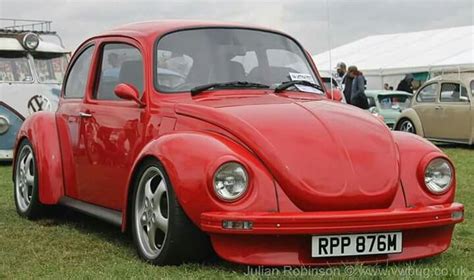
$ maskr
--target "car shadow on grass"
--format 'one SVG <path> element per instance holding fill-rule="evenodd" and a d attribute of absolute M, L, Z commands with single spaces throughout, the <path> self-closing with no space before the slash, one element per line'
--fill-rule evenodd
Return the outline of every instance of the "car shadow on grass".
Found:
<path fill-rule="evenodd" d="M 122 233 L 119 227 L 107 223 L 101 220 L 76 211 L 62 206 L 56 206 L 50 208 L 45 214 L 43 218 L 36 221 L 37 224 L 45 227 L 54 226 L 66 226 L 72 228 L 85 235 L 92 235 L 98 237 L 104 242 L 110 243 L 128 250 L 133 248 L 133 244 L 131 234 L 127 233 Z M 221 259 L 214 253 L 210 257 L 198 265 L 199 268 L 206 269 L 217 269 L 224 272 L 235 273 L 246 275 L 257 275 L 269 273 L 273 275 L 294 275 L 302 272 L 302 266 L 280 266 L 276 267 L 264 266 L 250 266 L 231 263 Z M 336 271 L 345 274 L 348 270 L 357 275 L 363 275 L 369 271 L 376 272 L 382 270 L 389 270 L 394 268 L 401 269 L 413 266 L 436 266 L 436 263 L 440 261 L 438 256 L 429 258 L 407 262 L 372 265 L 353 264 L 351 265 L 344 264 L 327 266 L 319 266 L 313 267 L 305 266 L 306 269 L 317 269 L 317 273 L 324 275 L 330 275 Z M 136 261 L 140 261 L 137 255 L 135 255 Z M 348 265 L 351 269 L 347 270 Z"/>

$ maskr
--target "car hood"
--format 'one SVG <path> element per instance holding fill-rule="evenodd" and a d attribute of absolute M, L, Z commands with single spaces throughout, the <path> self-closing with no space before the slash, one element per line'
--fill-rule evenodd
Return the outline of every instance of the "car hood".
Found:
<path fill-rule="evenodd" d="M 265 96 L 229 99 L 224 101 L 220 100 L 204 99 L 193 104 L 179 104 L 175 107 L 178 114 L 194 117 L 221 127 L 235 136 L 253 151 L 256 155 L 267 167 L 278 183 L 296 206 L 305 211 L 366 209 L 383 208 L 389 207 L 395 196 L 399 183 L 398 153 L 391 134 L 385 125 L 368 113 L 354 107 L 326 100 L 299 100 L 270 95 Z"/>

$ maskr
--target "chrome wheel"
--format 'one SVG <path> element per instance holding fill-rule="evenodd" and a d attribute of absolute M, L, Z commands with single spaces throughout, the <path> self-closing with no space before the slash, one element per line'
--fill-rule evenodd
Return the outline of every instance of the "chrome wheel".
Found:
<path fill-rule="evenodd" d="M 139 245 L 143 253 L 147 258 L 152 259 L 156 258 L 160 254 L 165 243 L 168 231 L 168 222 L 169 204 L 168 187 L 164 175 L 157 167 L 152 166 L 146 169 L 139 181 L 135 199 L 135 224 Z"/>
<path fill-rule="evenodd" d="M 31 203 L 35 181 L 35 161 L 32 149 L 29 145 L 24 145 L 18 154 L 18 160 L 16 164 L 15 181 L 15 186 L 16 198 L 18 207 L 21 212 L 26 212 L 28 209 Z"/>
<path fill-rule="evenodd" d="M 415 129 L 414 126 L 412 122 L 408 120 L 404 120 L 400 125 L 399 130 L 405 132 L 411 133 L 415 133 Z"/>

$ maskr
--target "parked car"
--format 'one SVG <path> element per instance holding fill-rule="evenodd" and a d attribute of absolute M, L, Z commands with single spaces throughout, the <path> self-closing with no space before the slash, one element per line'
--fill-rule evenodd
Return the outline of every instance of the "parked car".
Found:
<path fill-rule="evenodd" d="M 454 74 L 450 77 L 439 77 L 426 82 L 416 93 L 411 102 L 410 108 L 402 112 L 397 121 L 396 126 L 396 130 L 413 133 L 434 141 L 468 144 L 470 145 L 474 144 L 474 107 L 473 102 L 474 94 L 474 76 L 471 72 L 471 75 L 463 75 L 461 79 L 456 79 Z"/>
<path fill-rule="evenodd" d="M 44 28 L 41 32 L 33 29 L 40 24 L 46 25 L 51 23 L 43 21 L 28 21 L 26 26 L 20 23 L 25 21 L 15 20 L 16 25 L 12 23 L 8 27 L 0 28 L 0 161 L 11 161 L 13 157 L 13 150 L 17 133 L 26 117 L 38 111 L 52 111 L 56 110 L 60 92 L 60 87 L 67 64 L 68 51 L 59 43 L 47 41 L 47 37 L 58 36 L 55 32 Z"/>
<path fill-rule="evenodd" d="M 396 121 L 401 112 L 409 106 L 411 99 L 412 95 L 406 92 L 398 91 L 376 90 L 366 90 L 365 93 L 367 97 L 369 106 L 369 111 L 374 114 L 378 114 L 382 116 L 383 120 L 390 129 L 393 129 Z"/>
<path fill-rule="evenodd" d="M 23 123 L 17 139 L 13 177 L 16 208 L 19 215 L 28 218 L 39 217 L 45 206 L 61 204 L 108 221 L 130 231 L 139 256 L 149 262 L 160 265 L 200 260 L 213 248 L 220 257 L 232 262 L 256 265 L 302 265 L 356 263 L 382 263 L 422 258 L 440 254 L 449 247 L 455 224 L 463 221 L 463 205 L 453 202 L 456 184 L 453 164 L 440 149 L 415 135 L 389 131 L 384 124 L 362 110 L 327 99 L 322 89 L 320 78 L 310 57 L 295 39 L 279 31 L 243 25 L 182 21 L 153 21 L 126 25 L 86 40 L 75 53 L 68 67 L 58 110 L 54 112 L 40 112 L 30 117 Z M 114 65 L 107 59 L 121 53 L 120 63 Z M 299 69 L 285 67 L 296 60 L 302 62 Z M 169 82 L 170 72 L 184 80 Z"/>

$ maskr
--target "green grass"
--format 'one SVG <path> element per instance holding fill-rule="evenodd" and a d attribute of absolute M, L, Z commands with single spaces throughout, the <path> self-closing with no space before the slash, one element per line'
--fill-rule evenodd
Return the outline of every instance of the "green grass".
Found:
<path fill-rule="evenodd" d="M 29 221 L 18 216 L 15 210 L 12 193 L 11 166 L 0 166 L 0 278 L 13 279 L 52 278 L 109 279 L 113 278 L 186 279 L 194 278 L 209 279 L 236 278 L 245 279 L 261 277 L 257 275 L 246 275 L 248 267 L 231 264 L 221 260 L 213 260 L 203 264 L 188 264 L 177 267 L 157 267 L 144 263 L 138 259 L 128 235 L 122 234 L 118 228 L 63 208 L 38 221 Z M 474 149 L 458 148 L 446 148 L 445 152 L 453 159 L 457 169 L 458 186 L 456 200 L 464 204 L 466 215 L 464 223 L 456 226 L 453 242 L 450 249 L 440 256 L 414 262 L 392 265 L 364 266 L 360 265 L 308 270 L 290 270 L 282 267 L 276 271 L 264 270 L 268 275 L 271 271 L 276 278 L 287 278 L 304 275 L 308 278 L 324 278 L 325 274 L 337 279 L 355 277 L 365 279 L 396 279 L 429 278 L 437 276 L 455 279 L 460 278 L 465 279 L 474 277 L 474 226 L 472 222 L 474 209 Z"/>

